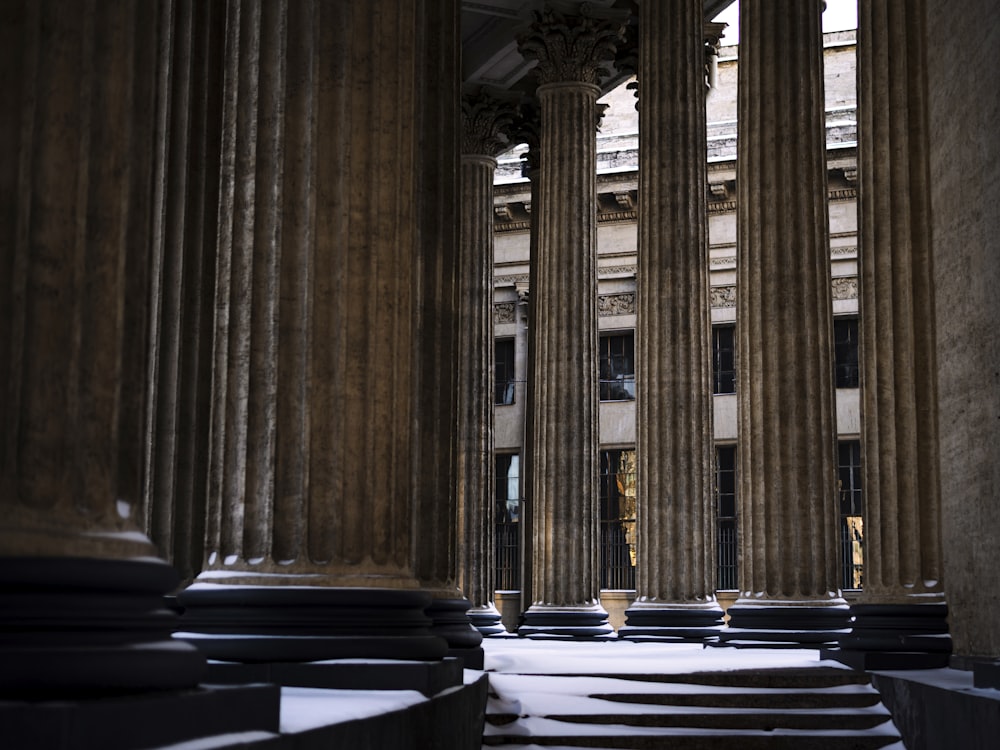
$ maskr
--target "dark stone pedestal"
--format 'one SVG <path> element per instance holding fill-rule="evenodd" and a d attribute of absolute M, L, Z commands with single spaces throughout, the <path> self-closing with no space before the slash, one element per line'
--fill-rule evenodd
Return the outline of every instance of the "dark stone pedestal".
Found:
<path fill-rule="evenodd" d="M 532 606 L 522 615 L 522 622 L 518 630 L 518 636 L 539 639 L 569 640 L 576 639 L 610 639 L 615 637 L 615 632 L 608 622 L 608 613 L 599 607 L 572 607 Z"/>
<path fill-rule="evenodd" d="M 205 657 L 194 648 L 171 638 L 178 617 L 164 605 L 164 595 L 178 585 L 177 573 L 164 562 L 152 559 L 128 560 L 89 558 L 54 558 L 0 557 L 0 609 L 3 613 L 3 637 L 0 641 L 0 698 L 43 700 L 195 688 L 205 673 Z"/>
<path fill-rule="evenodd" d="M 791 607 L 778 605 L 772 606 L 746 607 L 733 605 L 727 610 L 730 617 L 729 626 L 721 631 L 718 643 L 714 645 L 742 648 L 817 648 L 835 646 L 840 637 L 847 633 L 849 614 L 848 607 Z"/>
<path fill-rule="evenodd" d="M 978 663 L 973 667 L 974 681 L 975 688 L 990 688 L 1000 690 L 1000 661 Z"/>
<path fill-rule="evenodd" d="M 466 667 L 472 669 L 483 669 L 484 656 L 481 644 L 484 637 L 473 625 L 469 615 L 470 603 L 466 598 L 455 598 L 453 599 L 434 599 L 425 611 L 431 622 L 430 633 L 446 640 L 448 647 L 448 656 L 460 658 Z"/>
<path fill-rule="evenodd" d="M 231 662 L 209 662 L 209 681 L 221 684 L 243 684 L 265 682 L 286 686 L 357 690 L 416 690 L 429 697 L 463 682 L 463 661 L 454 657 L 436 661 L 403 661 L 381 660 L 251 664 Z"/>
<path fill-rule="evenodd" d="M 494 606 L 485 606 L 470 609 L 467 614 L 472 624 L 483 637 L 506 637 L 510 635 L 506 630 L 502 623 L 502 618 L 500 613 Z"/>
<path fill-rule="evenodd" d="M 448 647 L 446 640 L 431 633 L 431 620 L 424 614 L 432 599 L 425 592 L 409 590 L 316 587 L 304 586 L 266 587 L 206 584 L 195 584 L 178 595 L 178 602 L 184 609 L 177 637 L 195 645 L 212 660 L 264 664 L 323 661 L 334 659 L 388 659 L 422 661 L 437 661 L 446 655 Z"/>
<path fill-rule="evenodd" d="M 279 728 L 280 689 L 274 685 L 250 685 L 235 687 L 205 686 L 191 690 L 51 701 L 0 701 L 0 744 L 9 748 L 61 750 L 131 750 L 170 745 L 209 736 L 233 733 L 250 733 L 256 738 L 276 735 Z"/>
<path fill-rule="evenodd" d="M 839 648 L 825 649 L 822 657 L 835 660 L 859 670 L 885 670 L 934 669 L 948 666 L 951 649 L 951 641 L 947 628 L 947 605 L 941 604 L 856 604 L 851 607 L 851 631 L 839 639 Z"/>
<path fill-rule="evenodd" d="M 717 639 L 724 626 L 723 613 L 721 608 L 709 609 L 668 608 L 642 607 L 629 607 L 625 612 L 626 624 L 618 630 L 618 638 L 627 640 L 667 642 L 705 642 Z"/>

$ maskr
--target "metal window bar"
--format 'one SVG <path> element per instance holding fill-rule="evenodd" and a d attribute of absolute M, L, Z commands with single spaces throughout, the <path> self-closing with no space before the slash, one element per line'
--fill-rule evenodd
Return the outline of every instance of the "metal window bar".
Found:
<path fill-rule="evenodd" d="M 728 394 L 735 393 L 735 367 L 734 326 L 713 326 L 713 394 Z"/>
<path fill-rule="evenodd" d="M 519 454 L 497 454 L 495 458 L 495 480 L 494 589 L 505 591 L 520 591 L 521 567 L 521 548 L 519 466 Z"/>
<path fill-rule="evenodd" d="M 858 319 L 853 318 L 838 318 L 834 320 L 835 388 L 859 388 L 858 335 Z"/>
<path fill-rule="evenodd" d="M 738 563 L 739 555 L 737 529 L 737 496 L 736 445 L 721 445 L 716 447 L 716 482 L 715 486 L 717 507 L 717 590 L 734 590 L 738 588 Z"/>
<path fill-rule="evenodd" d="M 600 337 L 599 368 L 599 397 L 600 401 L 635 400 L 635 392 L 634 334 L 625 334 L 605 335 Z"/>
<path fill-rule="evenodd" d="M 605 589 L 618 589 L 633 590 L 635 586 L 635 518 L 636 506 L 635 483 L 636 474 L 634 450 L 612 450 L 601 452 L 600 512 L 600 588 Z"/>
<path fill-rule="evenodd" d="M 838 489 L 839 493 L 841 588 L 847 590 L 858 590 L 863 588 L 864 561 L 864 528 L 861 455 L 860 440 L 842 441 L 838 444 Z"/>
<path fill-rule="evenodd" d="M 509 405 L 514 404 L 515 384 L 515 343 L 513 339 L 500 339 L 495 341 L 495 405 Z"/>

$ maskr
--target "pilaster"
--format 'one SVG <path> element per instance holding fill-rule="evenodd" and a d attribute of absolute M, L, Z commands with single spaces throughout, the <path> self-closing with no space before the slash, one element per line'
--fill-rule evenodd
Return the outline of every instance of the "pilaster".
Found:
<path fill-rule="evenodd" d="M 597 410 L 596 132 L 595 116 L 604 61 L 612 59 L 625 27 L 620 14 L 571 15 L 548 6 L 517 39 L 523 56 L 536 60 L 537 92 L 541 110 L 539 198 L 531 213 L 538 223 L 537 260 L 533 266 L 531 327 L 532 453 L 531 486 L 532 544 L 532 601 L 518 634 L 536 637 L 607 637 L 612 631 L 599 601 L 596 563 L 598 447 Z"/>
<path fill-rule="evenodd" d="M 733 645 L 764 642 L 776 645 L 819 644 L 833 642 L 846 626 L 848 610 L 837 586 L 835 466 L 836 437 L 832 353 L 832 310 L 829 264 L 821 18 L 822 2 L 742 1 L 740 8 L 740 56 L 738 98 L 739 140 L 737 166 L 738 214 L 738 403 L 741 565 L 740 597 L 729 610 L 731 621 L 721 640 Z"/>
<path fill-rule="evenodd" d="M 712 476 L 713 459 L 708 278 L 705 76 L 703 61 L 703 4 L 698 0 L 658 4 L 648 0 L 640 5 L 638 76 L 641 96 L 639 111 L 639 151 L 638 306 L 637 429 L 637 521 L 636 600 L 628 610 L 618 637 L 672 640 L 702 640 L 716 636 L 723 625 L 723 613 L 714 596 L 714 504 Z"/>
<path fill-rule="evenodd" d="M 937 378 L 932 247 L 924 2 L 862 0 L 859 5 L 858 81 L 859 187 L 858 216 L 861 295 L 861 366 L 865 532 L 864 589 L 858 603 L 852 606 L 852 632 L 840 639 L 841 651 L 831 651 L 835 658 L 873 668 L 946 666 L 951 647 L 942 577 L 937 409 Z"/>

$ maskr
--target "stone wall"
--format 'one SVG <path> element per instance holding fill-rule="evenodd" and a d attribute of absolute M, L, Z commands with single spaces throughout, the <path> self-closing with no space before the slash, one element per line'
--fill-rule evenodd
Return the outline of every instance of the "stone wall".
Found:
<path fill-rule="evenodd" d="M 1000 22 L 993 1 L 928 2 L 928 59 L 932 61 L 929 69 L 932 207 L 934 232 L 941 451 L 942 519 L 946 590 L 950 608 L 950 628 L 957 656 L 1000 655 L 1000 577 L 997 573 L 1000 529 L 1000 320 L 995 295 L 1000 283 L 1000 232 L 997 122 L 1000 117 L 1000 96 L 996 70 L 985 51 L 1000 48 Z"/>

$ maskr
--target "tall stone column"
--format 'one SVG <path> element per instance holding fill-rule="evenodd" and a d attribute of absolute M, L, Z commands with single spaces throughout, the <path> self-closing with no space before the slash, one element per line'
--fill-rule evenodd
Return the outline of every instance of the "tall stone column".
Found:
<path fill-rule="evenodd" d="M 493 184 L 497 155 L 510 145 L 507 134 L 515 116 L 515 103 L 488 91 L 467 92 L 462 103 L 464 133 L 461 160 L 461 234 L 459 266 L 459 344 L 456 362 L 458 374 L 458 471 L 459 503 L 462 535 L 461 585 L 472 605 L 469 614 L 477 628 L 486 636 L 504 633 L 500 614 L 493 602 L 494 583 L 495 503 L 494 425 L 493 246 Z"/>
<path fill-rule="evenodd" d="M 847 622 L 848 611 L 837 585 L 835 422 L 832 353 L 832 312 L 828 233 L 821 13 L 821 0 L 743 1 L 740 6 L 740 58 L 738 88 L 739 139 L 737 165 L 738 213 L 738 403 L 741 557 L 740 596 L 730 610 L 730 628 L 721 638 L 727 642 L 824 643 L 834 641 Z"/>
<path fill-rule="evenodd" d="M 664 3 L 646 1 L 640 4 L 638 79 L 639 83 L 639 162 L 638 282 L 637 455 L 637 547 L 636 600 L 626 612 L 627 621 L 618 636 L 675 640 L 700 640 L 717 635 L 723 624 L 723 613 L 714 596 L 714 525 L 712 412 L 710 368 L 710 307 L 708 301 L 707 182 L 703 3 L 698 0 Z"/>
<path fill-rule="evenodd" d="M 0 421 L 5 426 L 0 451 L 0 599 L 4 634 L 0 648 L 0 694 L 20 700 L 192 688 L 204 672 L 204 659 L 193 647 L 170 639 L 175 616 L 163 608 L 163 596 L 178 584 L 177 576 L 138 527 L 135 516 L 142 494 L 141 481 L 149 258 L 158 24 L 128 2 L 11 2 L 0 11 L 0 193 Z M 51 721 L 68 734 L 70 705 Z M 17 746 L 38 746 L 32 739 L 4 737 Z"/>
<path fill-rule="evenodd" d="M 218 136 L 221 123 L 221 101 L 215 92 L 221 89 L 224 42 L 225 3 L 220 2 L 181 1 L 162 4 L 157 89 L 158 111 L 155 158 L 151 274 L 150 366 L 146 400 L 148 412 L 145 440 L 143 503 L 146 532 L 187 583 L 199 572 L 203 559 L 205 520 L 205 486 L 208 475 L 208 441 L 210 416 L 214 278 L 220 160 Z"/>
<path fill-rule="evenodd" d="M 604 636 L 613 632 L 599 603 L 596 563 L 598 451 L 597 387 L 596 148 L 595 116 L 603 61 L 611 59 L 624 30 L 620 15 L 572 15 L 548 6 L 517 39 L 524 57 L 535 60 L 541 114 L 539 205 L 531 208 L 538 225 L 537 272 L 532 282 L 531 338 L 534 344 L 531 374 L 533 420 L 531 509 L 533 528 L 532 602 L 518 633 L 529 636 Z"/>
<path fill-rule="evenodd" d="M 220 230 L 216 279 L 215 357 L 206 567 L 181 597 L 189 638 L 214 658 L 242 662 L 294 662 L 346 657 L 440 659 L 448 644 L 429 632 L 427 582 L 444 586 L 455 557 L 446 551 L 440 561 L 416 548 L 421 544 L 454 549 L 453 529 L 425 517 L 431 512 L 453 513 L 449 468 L 418 465 L 432 455 L 424 438 L 451 432 L 450 395 L 431 397 L 446 410 L 447 432 L 431 423 L 435 415 L 417 401 L 427 373 L 420 324 L 445 333 L 453 322 L 429 318 L 430 298 L 448 304 L 450 276 L 433 262 L 455 254 L 447 235 L 427 228 L 432 213 L 421 187 L 446 184 L 421 176 L 421 139 L 448 110 L 428 104 L 427 46 L 439 43 L 435 11 L 425 5 L 388 0 L 365 3 L 233 2 L 228 5 Z M 418 502 L 418 493 L 430 490 L 424 469 L 441 478 L 438 497 Z M 455 128 L 458 121 L 436 123 L 440 129 Z M 434 456 L 452 455 L 447 444 Z"/>
<path fill-rule="evenodd" d="M 930 196 L 930 168 L 924 2 L 862 0 L 859 5 L 858 80 L 859 186 L 858 223 L 861 272 L 861 337 L 865 550 L 863 591 L 858 603 L 852 606 L 852 632 L 842 639 L 840 657 L 869 668 L 946 666 L 951 646 L 946 619 L 940 535 L 940 489 L 938 448 L 935 317 Z"/>

